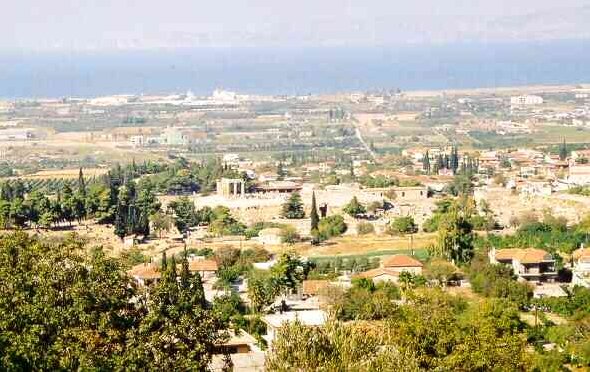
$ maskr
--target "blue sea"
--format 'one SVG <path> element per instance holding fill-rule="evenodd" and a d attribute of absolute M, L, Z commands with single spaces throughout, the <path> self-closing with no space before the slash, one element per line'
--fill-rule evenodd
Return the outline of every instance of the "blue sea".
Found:
<path fill-rule="evenodd" d="M 87 97 L 114 94 L 147 94 L 184 92 L 190 89 L 197 94 L 210 94 L 216 87 L 246 93 L 271 94 L 299 94 L 399 88 L 405 90 L 442 89 L 511 86 L 537 84 L 566 84 L 590 82 L 590 40 L 492 44 L 414 45 L 373 47 L 287 48 L 202 48 L 169 50 L 98 52 L 0 52 L 0 98 Z"/>

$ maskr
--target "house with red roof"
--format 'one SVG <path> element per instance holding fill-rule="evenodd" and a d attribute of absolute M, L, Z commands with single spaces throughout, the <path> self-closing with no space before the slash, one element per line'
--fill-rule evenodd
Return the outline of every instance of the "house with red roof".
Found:
<path fill-rule="evenodd" d="M 359 278 L 364 278 L 373 280 L 375 283 L 387 281 L 397 283 L 400 275 L 403 272 L 407 272 L 411 274 L 418 275 L 422 274 L 423 264 L 418 260 L 410 256 L 404 255 L 394 255 L 382 260 L 380 267 L 360 273 L 354 277 Z"/>
<path fill-rule="evenodd" d="M 530 248 L 522 249 L 492 249 L 489 253 L 490 262 L 494 264 L 505 264 L 511 266 L 515 275 L 517 275 L 519 280 L 531 282 L 553 282 L 557 277 L 557 271 L 555 265 L 555 261 L 552 255 L 546 251 L 539 249 Z"/>
<path fill-rule="evenodd" d="M 158 282 L 161 277 L 161 269 L 160 265 L 152 262 L 146 263 L 139 264 L 131 268 L 127 273 L 131 277 L 141 286 L 150 285 Z M 215 278 L 218 268 L 217 262 L 213 260 L 208 260 L 201 257 L 189 258 L 189 271 L 192 273 L 199 273 L 204 282 Z M 177 264 L 177 271 L 181 270 L 181 264 Z"/>

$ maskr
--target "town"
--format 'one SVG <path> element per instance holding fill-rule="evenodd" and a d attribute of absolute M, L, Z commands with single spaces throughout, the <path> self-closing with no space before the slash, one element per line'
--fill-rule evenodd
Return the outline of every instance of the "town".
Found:
<path fill-rule="evenodd" d="M 334 370 L 585 370 L 590 361 L 590 85 L 566 85 L 446 91 L 403 91 L 399 89 L 323 95 L 287 96 L 244 95 L 220 89 L 202 97 L 190 93 L 162 96 L 126 95 L 92 98 L 35 99 L 0 101 L 0 275 L 0 311 L 33 320 L 54 313 L 58 325 L 48 330 L 54 342 L 87 342 L 88 358 L 49 361 L 39 369 L 117 369 L 124 365 L 147 370 L 151 359 L 168 358 L 157 369 L 191 369 L 184 364 L 191 354 L 201 363 L 195 369 L 228 370 L 317 370 L 328 364 Z M 55 352 L 29 325 L 1 326 L 0 354 L 12 352 L 7 369 L 29 358 L 11 349 L 12 336 L 49 355 Z M 79 300 L 104 297 L 99 306 Z"/>

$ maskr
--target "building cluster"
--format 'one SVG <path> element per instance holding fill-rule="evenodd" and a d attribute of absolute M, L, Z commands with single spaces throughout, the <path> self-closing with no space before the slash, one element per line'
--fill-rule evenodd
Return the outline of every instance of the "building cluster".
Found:
<path fill-rule="evenodd" d="M 146 134 L 140 133 L 127 136 L 130 145 L 134 147 L 168 146 L 174 147 L 177 146 L 185 146 L 203 143 L 207 140 L 207 133 L 201 130 L 188 127 L 167 127 L 155 134 Z"/>

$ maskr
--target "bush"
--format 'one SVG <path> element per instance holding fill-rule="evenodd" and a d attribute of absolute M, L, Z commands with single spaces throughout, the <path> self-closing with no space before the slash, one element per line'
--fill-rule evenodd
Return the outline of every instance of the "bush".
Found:
<path fill-rule="evenodd" d="M 400 217 L 396 218 L 392 221 L 388 227 L 388 233 L 395 235 L 402 235 L 410 233 L 414 233 L 417 232 L 417 228 L 413 218 L 414 217 L 408 216 L 404 217 Z"/>
<path fill-rule="evenodd" d="M 366 213 L 366 209 L 358 200 L 355 195 L 348 204 L 344 206 L 343 211 L 349 215 L 353 217 L 357 216 L 357 215 Z"/>
<path fill-rule="evenodd" d="M 503 265 L 498 265 L 485 263 L 483 256 L 478 256 L 472 262 L 469 277 L 473 291 L 486 297 L 494 297 L 507 299 L 517 304 L 521 307 L 527 304 L 532 296 L 532 289 L 527 283 L 520 283 L 516 281 L 512 272 L 511 268 Z"/>
<path fill-rule="evenodd" d="M 365 235 L 374 233 L 375 231 L 374 225 L 368 222 L 362 222 L 357 225 L 357 234 L 360 235 Z"/>
<path fill-rule="evenodd" d="M 320 238 L 322 240 L 326 240 L 332 237 L 340 236 L 347 230 L 347 226 L 342 216 L 338 215 L 333 215 L 325 218 L 320 221 L 318 227 Z"/>
<path fill-rule="evenodd" d="M 293 244 L 300 240 L 300 236 L 295 227 L 288 225 L 282 228 L 280 233 L 281 239 L 282 242 L 288 244 Z"/>

